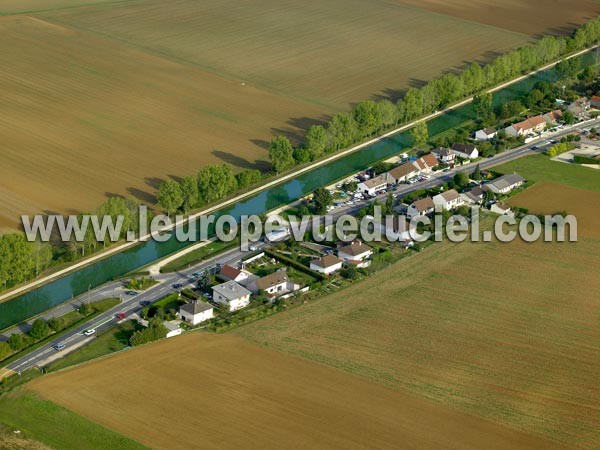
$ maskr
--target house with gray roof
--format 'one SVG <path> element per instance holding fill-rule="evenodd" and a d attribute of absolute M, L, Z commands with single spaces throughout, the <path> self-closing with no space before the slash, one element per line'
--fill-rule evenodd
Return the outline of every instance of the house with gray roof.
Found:
<path fill-rule="evenodd" d="M 243 308 L 249 304 L 251 291 L 245 288 L 236 282 L 232 280 L 212 287 L 214 301 L 229 306 L 229 311 L 234 311 Z"/>
<path fill-rule="evenodd" d="M 525 180 L 522 176 L 516 173 L 504 175 L 482 186 L 483 191 L 490 191 L 496 194 L 506 194 L 516 188 L 522 186 Z"/>

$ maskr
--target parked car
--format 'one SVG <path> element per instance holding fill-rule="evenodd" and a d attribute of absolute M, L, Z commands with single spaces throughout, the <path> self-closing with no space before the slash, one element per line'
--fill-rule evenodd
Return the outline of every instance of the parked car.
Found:
<path fill-rule="evenodd" d="M 209 299 L 212 299 L 212 294 L 208 293 L 205 293 L 204 296 Z"/>
<path fill-rule="evenodd" d="M 195 278 L 200 278 L 203 274 L 203 272 L 195 272 L 190 275 Z M 252 251 L 252 248 L 251 249 Z"/>
<path fill-rule="evenodd" d="M 114 316 L 118 319 L 124 319 L 126 318 L 126 314 L 123 312 L 119 312 L 121 313 L 118 313 Z"/>
<path fill-rule="evenodd" d="M 96 330 L 94 329 L 87 329 L 89 330 L 85 330 L 83 333 L 84 336 L 91 336 L 96 333 Z"/>
<path fill-rule="evenodd" d="M 138 292 L 137 291 L 129 290 L 130 291 L 126 291 L 125 294 L 129 296 L 133 296 L 138 295 Z"/>
<path fill-rule="evenodd" d="M 64 350 L 66 347 L 67 346 L 63 343 L 58 343 L 52 347 L 54 350 L 59 351 Z"/>

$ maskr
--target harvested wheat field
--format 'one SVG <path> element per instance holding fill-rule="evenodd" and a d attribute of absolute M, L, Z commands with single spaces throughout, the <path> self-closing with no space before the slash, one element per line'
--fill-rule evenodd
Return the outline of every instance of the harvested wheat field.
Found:
<path fill-rule="evenodd" d="M 563 34 L 570 31 L 579 24 L 594 17 L 600 13 L 600 5 L 595 0 L 552 0 L 543 2 L 527 0 L 510 0 L 501 2 L 496 0 L 393 0 L 400 4 L 413 6 L 433 12 L 452 16 L 471 21 L 527 34 Z"/>
<path fill-rule="evenodd" d="M 578 243 L 544 243 L 436 244 L 417 256 L 407 258 L 351 287 L 308 305 L 238 329 L 235 333 L 256 343 L 351 373 L 399 391 L 408 393 L 441 405 L 565 444 L 570 448 L 600 448 L 600 390 L 597 383 L 600 378 L 600 279 L 596 276 L 600 262 L 600 240 L 581 235 Z M 600 218 L 596 213 L 592 227 L 599 228 Z"/>
<path fill-rule="evenodd" d="M 179 338 L 171 339 L 118 354 L 108 358 L 35 380 L 28 386 L 44 397 L 153 448 L 175 449 L 180 448 L 302 448 L 341 449 L 396 448 L 400 445 L 405 449 L 558 448 L 550 442 L 444 408 L 324 366 L 261 348 L 234 336 L 192 333 Z"/>
<path fill-rule="evenodd" d="M 578 233 L 582 236 L 600 238 L 600 229 L 598 217 L 600 210 L 600 192 L 585 190 L 550 182 L 540 182 L 508 200 L 511 205 L 527 208 L 532 214 L 552 214 L 561 211 L 565 211 L 577 218 Z M 600 186 L 600 176 L 598 182 Z"/>

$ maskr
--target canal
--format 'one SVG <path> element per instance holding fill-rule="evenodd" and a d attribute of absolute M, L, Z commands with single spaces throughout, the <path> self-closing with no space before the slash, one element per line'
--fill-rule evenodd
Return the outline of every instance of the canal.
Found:
<path fill-rule="evenodd" d="M 0 304 L 0 330 L 32 317 L 87 291 L 89 285 L 93 288 L 125 274 L 190 245 L 173 238 L 163 243 L 151 241 L 137 245 L 133 248 L 102 260 L 13 299 Z M 237 218 L 245 214 L 260 214 L 289 203 L 313 191 L 318 187 L 326 185 L 348 175 L 361 170 L 378 161 L 397 154 L 410 143 L 409 132 L 402 132 L 378 142 L 282 184 L 274 187 L 225 209 L 221 210 L 218 214 L 229 214 Z M 549 69 L 496 92 L 493 96 L 494 106 L 520 97 L 526 92 L 539 80 L 553 81 L 556 75 L 553 69 Z M 429 134 L 433 136 L 474 118 L 473 110 L 470 104 L 439 116 L 428 122 Z M 579 57 L 582 67 L 594 63 L 593 53 L 587 53 Z"/>

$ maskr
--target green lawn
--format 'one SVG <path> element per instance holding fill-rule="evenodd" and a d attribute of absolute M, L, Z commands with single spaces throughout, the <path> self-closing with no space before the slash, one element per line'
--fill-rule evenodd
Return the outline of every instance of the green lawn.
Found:
<path fill-rule="evenodd" d="M 530 181 L 549 181 L 564 184 L 578 188 L 600 191 L 600 171 L 594 169 L 583 167 L 577 165 L 553 161 L 545 155 L 530 155 L 501 165 L 494 168 L 494 170 L 504 174 L 517 172 Z"/>
<path fill-rule="evenodd" d="M 161 273 L 168 273 L 180 270 L 185 269 L 189 266 L 209 257 L 213 256 L 218 253 L 234 247 L 240 243 L 236 240 L 229 242 L 224 242 L 220 241 L 214 242 L 184 255 L 176 260 L 172 261 L 161 268 Z"/>
<path fill-rule="evenodd" d="M 77 450 L 83 449 L 94 450 L 117 449 L 122 450 L 147 448 L 136 442 L 109 430 L 49 401 L 42 400 L 35 394 L 17 391 L 0 396 L 0 423 L 7 428 L 20 431 L 25 436 L 36 440 L 54 448 L 64 450 L 70 449 Z"/>
<path fill-rule="evenodd" d="M 99 335 L 89 343 L 58 360 L 48 365 L 45 369 L 49 372 L 55 371 L 121 350 L 128 345 L 130 336 L 139 328 L 133 321 L 129 321 L 116 326 Z"/>

